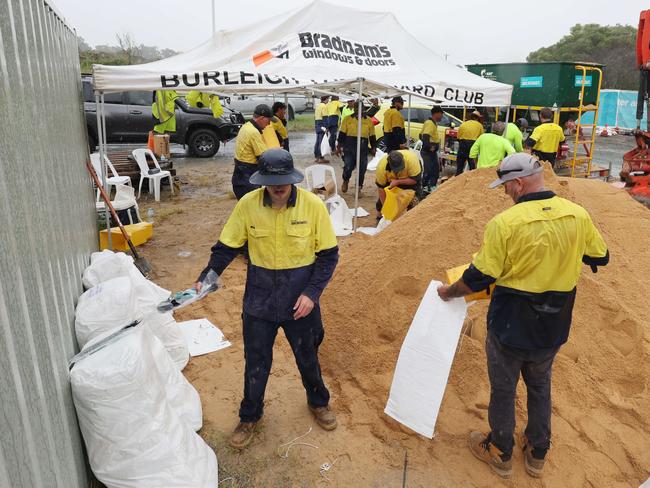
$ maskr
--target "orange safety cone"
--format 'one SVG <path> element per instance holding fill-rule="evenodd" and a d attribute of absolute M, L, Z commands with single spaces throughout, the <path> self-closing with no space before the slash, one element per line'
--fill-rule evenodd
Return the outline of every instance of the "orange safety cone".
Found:
<path fill-rule="evenodd" d="M 148 138 L 147 146 L 150 151 L 151 149 L 152 153 L 154 149 L 154 136 L 153 131 L 149 131 Z"/>

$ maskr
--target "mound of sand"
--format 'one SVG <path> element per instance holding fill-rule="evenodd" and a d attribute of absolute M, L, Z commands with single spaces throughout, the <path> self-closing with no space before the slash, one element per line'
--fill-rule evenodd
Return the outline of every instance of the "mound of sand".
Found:
<path fill-rule="evenodd" d="M 383 414 L 398 353 L 418 304 L 430 280 L 444 281 L 445 269 L 468 262 L 481 243 L 483 228 L 489 219 L 512 204 L 502 190 L 487 190 L 487 185 L 494 177 L 494 170 L 479 170 L 453 178 L 417 207 L 374 238 L 355 238 L 345 250 L 336 274 L 322 300 L 328 335 L 323 346 L 322 363 L 336 393 L 336 407 L 348 413 L 353 426 L 366 429 L 386 443 L 408 449 L 413 457 L 422 461 L 421 475 L 431 474 L 431 486 L 499 486 L 500 481 L 472 457 L 465 444 L 469 429 L 487 429 L 487 407 L 489 396 L 484 350 L 486 301 L 470 307 L 466 324 L 467 332 L 456 355 L 432 442 L 405 429 Z M 650 304 L 648 298 L 648 266 L 650 262 L 650 211 L 620 191 L 598 181 L 561 179 L 546 171 L 547 186 L 561 196 L 585 206 L 607 242 L 611 256 L 610 265 L 594 274 L 585 266 L 579 285 L 570 340 L 560 351 L 554 367 L 553 394 L 553 442 L 543 484 L 526 476 L 516 455 L 515 486 L 619 487 L 637 486 L 650 475 Z M 520 386 L 516 408 L 518 428 L 525 425 L 525 389 Z"/>

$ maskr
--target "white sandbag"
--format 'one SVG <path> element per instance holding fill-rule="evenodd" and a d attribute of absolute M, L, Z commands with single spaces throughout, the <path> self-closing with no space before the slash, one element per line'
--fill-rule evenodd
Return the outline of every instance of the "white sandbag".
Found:
<path fill-rule="evenodd" d="M 158 304 L 168 298 L 171 292 L 160 287 L 143 276 L 133 263 L 132 257 L 124 253 L 105 250 L 91 255 L 91 263 L 84 272 L 83 277 L 84 286 L 91 287 L 102 284 L 117 278 L 126 278 L 130 280 L 133 297 L 132 313 L 127 322 L 113 324 L 114 328 L 121 327 L 134 320 L 140 320 L 147 324 L 153 332 L 162 342 L 179 370 L 183 369 L 189 361 L 189 351 L 183 336 L 171 314 L 158 314 L 156 308 Z M 111 296 L 106 296 L 102 302 L 107 307 L 111 306 Z M 100 333 L 107 328 L 104 324 L 101 329 L 96 327 L 96 332 Z M 84 345 L 79 342 L 80 348 Z M 97 312 L 103 311 L 93 309 Z"/>
<path fill-rule="evenodd" d="M 130 277 L 119 277 L 108 280 L 93 287 L 82 294 L 79 299 L 75 314 L 75 330 L 79 348 L 83 349 L 88 341 L 109 331 L 121 328 L 137 319 L 136 307 L 136 299 Z"/>
<path fill-rule="evenodd" d="M 326 132 L 323 137 L 320 148 L 322 157 L 324 157 L 331 154 L 331 148 L 329 142 L 329 132 Z"/>
<path fill-rule="evenodd" d="M 376 171 L 377 168 L 380 160 L 387 154 L 380 149 L 376 149 L 376 152 L 374 157 L 369 161 L 367 166 L 367 170 L 374 171 Z"/>
<path fill-rule="evenodd" d="M 160 340 L 164 346 L 170 358 L 175 365 L 178 371 L 182 371 L 189 361 L 190 354 L 188 346 L 184 336 L 171 312 L 162 314 L 156 311 L 149 311 L 141 320 L 142 324 L 147 326 Z"/>
<path fill-rule="evenodd" d="M 350 214 L 348 206 L 345 200 L 340 195 L 336 195 L 327 200 L 328 207 L 330 208 L 330 216 L 333 228 L 337 237 L 342 237 L 351 234 L 353 229 L 353 219 Z"/>
<path fill-rule="evenodd" d="M 429 438 L 433 437 L 434 429 L 446 385 L 467 310 L 467 303 L 461 298 L 445 302 L 437 295 L 437 289 L 442 283 L 433 280 L 427 289 L 409 329 L 400 351 L 386 408 L 385 413 L 416 432 Z"/>
<path fill-rule="evenodd" d="M 138 326 L 125 331 L 111 343 L 76 362 L 70 372 L 72 391 L 80 427 L 87 448 L 90 465 L 97 478 L 109 488 L 213 488 L 218 485 L 217 460 L 214 452 L 178 415 L 167 398 L 165 382 L 156 363 L 163 357 L 161 348 L 156 354 L 156 341 L 146 327 Z"/>

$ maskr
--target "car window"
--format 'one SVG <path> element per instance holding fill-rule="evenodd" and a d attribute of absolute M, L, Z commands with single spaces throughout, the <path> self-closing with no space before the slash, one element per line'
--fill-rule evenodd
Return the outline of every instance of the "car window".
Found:
<path fill-rule="evenodd" d="M 411 108 L 410 113 L 410 118 L 411 122 L 418 123 L 423 123 L 428 117 L 429 119 L 430 111 L 431 110 L 427 109 Z M 408 108 L 404 108 L 400 111 L 406 123 L 408 120 Z"/>
<path fill-rule="evenodd" d="M 87 102 L 95 102 L 95 96 L 93 92 L 92 83 L 88 80 L 83 80 L 82 83 L 84 101 Z"/>
<path fill-rule="evenodd" d="M 105 94 L 104 97 L 104 101 L 105 103 L 116 104 L 121 104 L 123 103 L 122 98 L 122 94 L 123 93 L 119 92 L 117 93 L 113 93 Z"/>
<path fill-rule="evenodd" d="M 133 105 L 150 106 L 153 102 L 153 92 L 147 91 L 137 91 L 133 92 L 129 92 L 125 93 L 127 102 L 128 104 Z"/>

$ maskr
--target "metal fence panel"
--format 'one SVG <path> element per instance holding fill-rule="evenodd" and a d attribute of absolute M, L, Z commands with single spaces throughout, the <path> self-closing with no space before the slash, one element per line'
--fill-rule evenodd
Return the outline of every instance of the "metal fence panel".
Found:
<path fill-rule="evenodd" d="M 92 190 L 85 168 L 87 150 L 76 35 L 44 0 L 0 0 L 0 396 L 3 402 L 0 423 L 0 487 L 85 487 L 89 485 L 81 440 L 71 397 L 66 364 L 77 349 L 73 328 L 75 303 L 82 292 L 81 275 L 91 251 L 97 248 L 97 231 Z"/>

